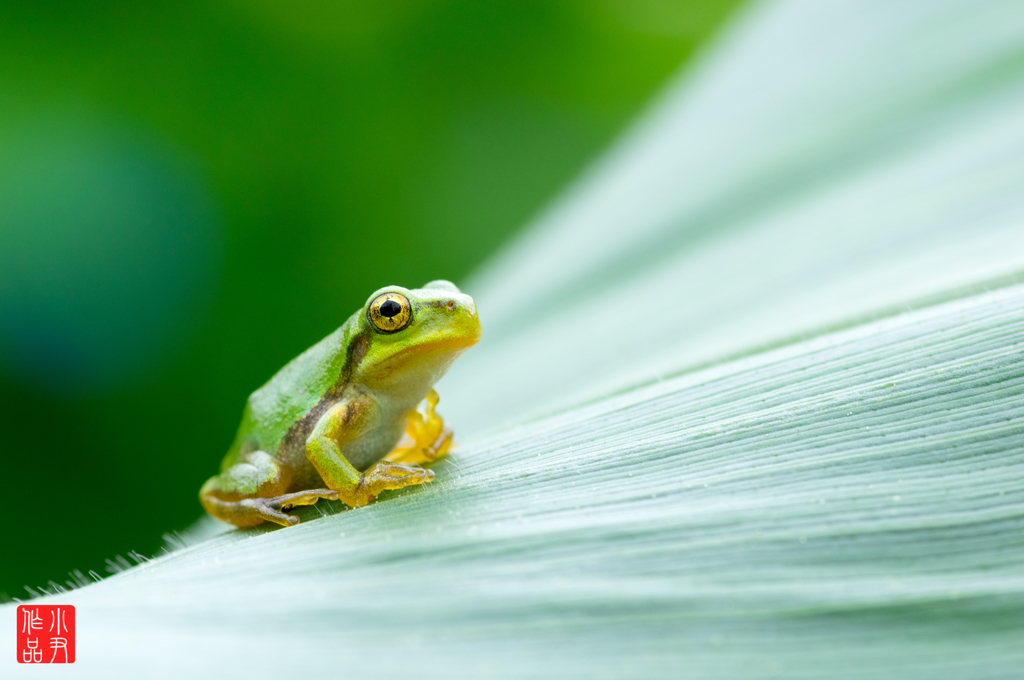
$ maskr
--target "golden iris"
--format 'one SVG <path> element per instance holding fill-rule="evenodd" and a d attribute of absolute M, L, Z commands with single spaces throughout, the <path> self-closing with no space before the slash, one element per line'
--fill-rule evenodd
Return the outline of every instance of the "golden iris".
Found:
<path fill-rule="evenodd" d="M 397 293 L 385 293 L 374 299 L 369 308 L 369 317 L 374 326 L 381 331 L 387 333 L 393 333 L 401 330 L 408 326 L 412 319 L 411 305 L 406 297 Z"/>

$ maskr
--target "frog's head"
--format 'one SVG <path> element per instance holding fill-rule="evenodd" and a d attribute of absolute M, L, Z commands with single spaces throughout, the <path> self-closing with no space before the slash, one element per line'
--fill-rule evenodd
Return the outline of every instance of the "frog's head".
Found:
<path fill-rule="evenodd" d="M 358 362 L 359 379 L 365 384 L 382 389 L 394 389 L 424 392 L 445 373 L 457 357 L 480 340 L 481 328 L 474 300 L 448 281 L 438 280 L 412 290 L 396 286 L 388 286 L 373 293 L 362 310 L 360 322 L 364 355 Z"/>

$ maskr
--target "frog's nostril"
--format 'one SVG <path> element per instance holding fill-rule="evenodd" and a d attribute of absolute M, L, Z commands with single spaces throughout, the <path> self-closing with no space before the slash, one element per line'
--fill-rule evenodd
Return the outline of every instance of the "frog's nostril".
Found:
<path fill-rule="evenodd" d="M 452 299 L 452 300 L 447 301 L 446 306 L 449 311 L 453 311 L 456 309 L 457 305 L 456 301 Z"/>

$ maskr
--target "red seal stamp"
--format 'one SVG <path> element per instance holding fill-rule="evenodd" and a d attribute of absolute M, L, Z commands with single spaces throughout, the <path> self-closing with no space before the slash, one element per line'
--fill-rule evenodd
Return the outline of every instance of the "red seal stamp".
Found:
<path fill-rule="evenodd" d="M 17 659 L 19 663 L 75 663 L 75 610 L 73 606 L 63 605 L 19 605 L 17 611 L 18 622 L 17 645 Z"/>

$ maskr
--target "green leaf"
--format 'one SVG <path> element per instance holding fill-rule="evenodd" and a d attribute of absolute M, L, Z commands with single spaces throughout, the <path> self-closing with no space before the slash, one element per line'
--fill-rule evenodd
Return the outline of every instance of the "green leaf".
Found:
<path fill-rule="evenodd" d="M 117 670 L 279 678 L 298 673 L 432 677 L 1013 677 L 1024 662 L 1024 289 L 1024 18 L 1018 2 L 779 2 L 754 5 L 692 71 L 682 75 L 631 133 L 469 285 L 484 318 L 485 338 L 441 383 L 441 410 L 454 423 L 461 445 L 432 483 L 355 511 L 341 511 L 289 529 L 222 532 L 205 522 L 183 549 L 56 600 L 78 606 L 80 671 L 97 677 Z"/>

